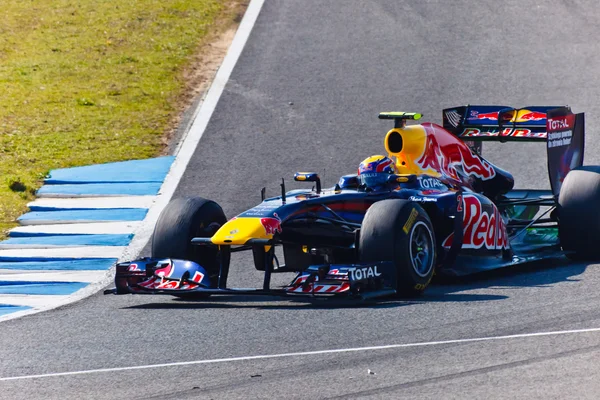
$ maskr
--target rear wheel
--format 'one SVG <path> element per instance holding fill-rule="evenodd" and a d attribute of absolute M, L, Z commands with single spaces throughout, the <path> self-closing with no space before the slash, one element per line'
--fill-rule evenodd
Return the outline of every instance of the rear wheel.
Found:
<path fill-rule="evenodd" d="M 600 166 L 584 166 L 573 170 L 568 173 L 561 187 L 558 200 L 559 234 L 561 246 L 566 252 L 567 257 L 576 260 L 600 260 Z"/>
<path fill-rule="evenodd" d="M 420 295 L 429 284 L 433 276 L 436 257 L 436 247 L 434 231 L 430 219 L 424 209 L 417 204 L 406 200 L 391 199 L 377 202 L 369 208 L 364 218 L 361 228 L 359 242 L 359 252 L 361 261 L 391 261 L 395 264 L 397 273 L 397 291 L 399 297 L 410 297 Z"/>
<path fill-rule="evenodd" d="M 189 260 L 197 263 L 205 269 L 209 276 L 212 285 L 216 287 L 220 265 L 220 255 L 217 247 L 195 246 L 191 244 L 191 239 L 195 237 L 211 237 L 227 220 L 220 206 L 213 201 L 198 197 L 192 198 L 181 198 L 171 201 L 165 208 L 160 215 L 154 230 L 152 245 L 152 258 L 168 258 Z M 229 262 L 229 249 L 225 247 L 224 261 Z"/>

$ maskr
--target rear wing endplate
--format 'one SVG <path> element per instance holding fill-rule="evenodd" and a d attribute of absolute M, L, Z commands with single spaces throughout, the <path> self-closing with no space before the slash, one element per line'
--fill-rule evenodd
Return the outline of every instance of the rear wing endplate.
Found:
<path fill-rule="evenodd" d="M 548 112 L 547 126 L 547 157 L 549 178 L 553 195 L 558 197 L 563 182 L 568 172 L 583 165 L 585 135 L 584 130 L 585 118 L 584 120 L 584 113 L 573 114 L 568 107 L 563 107 L 552 110 Z"/>
<path fill-rule="evenodd" d="M 547 137 L 546 123 L 548 111 L 558 108 L 565 108 L 558 106 L 530 106 L 522 108 L 517 108 L 505 106 L 472 105 L 443 109 L 443 127 L 458 137 L 471 141 L 546 141 Z"/>

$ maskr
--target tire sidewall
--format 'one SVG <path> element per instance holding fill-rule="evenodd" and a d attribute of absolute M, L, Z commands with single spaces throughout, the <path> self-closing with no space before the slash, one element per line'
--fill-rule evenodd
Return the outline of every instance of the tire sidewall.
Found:
<path fill-rule="evenodd" d="M 433 276 L 436 259 L 436 245 L 433 227 L 427 213 L 420 205 L 406 200 L 391 199 L 378 202 L 371 206 L 365 215 L 359 241 L 359 253 L 361 261 L 391 261 L 396 265 L 397 279 L 397 292 L 401 297 L 418 295 L 423 292 L 430 282 Z M 429 268 L 422 274 L 416 271 L 410 254 L 411 238 L 418 229 L 423 229 L 428 236 L 430 249 Z"/>
<path fill-rule="evenodd" d="M 208 237 L 205 231 L 206 227 L 214 223 L 221 226 L 226 222 L 226 218 L 220 206 L 213 201 L 197 197 L 190 198 L 180 198 L 172 201 L 163 209 L 155 227 L 152 242 L 152 248 L 151 257 L 156 258 L 168 258 L 189 260 L 198 263 L 207 271 L 212 281 L 218 275 L 219 269 L 218 250 L 210 247 L 191 245 L 191 239 L 195 237 Z"/>
<path fill-rule="evenodd" d="M 595 260 L 600 259 L 600 243 L 598 239 L 600 235 L 600 166 L 584 166 L 573 170 L 568 173 L 561 188 L 558 199 L 559 236 L 562 249 L 568 252 L 567 257 L 576 260 Z"/>

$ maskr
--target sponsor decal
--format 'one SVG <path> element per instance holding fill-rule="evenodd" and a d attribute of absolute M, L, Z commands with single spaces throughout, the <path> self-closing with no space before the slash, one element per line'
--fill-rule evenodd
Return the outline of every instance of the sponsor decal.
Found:
<path fill-rule="evenodd" d="M 194 282 L 200 283 L 204 278 L 205 275 L 198 271 L 197 270 L 191 280 Z"/>
<path fill-rule="evenodd" d="M 128 268 L 128 271 L 141 271 L 141 270 L 138 265 L 139 264 L 133 263 L 131 263 Z"/>
<path fill-rule="evenodd" d="M 428 190 L 423 190 L 422 189 L 421 194 L 426 195 L 438 194 L 442 193 L 442 191 L 438 189 L 430 189 Z"/>
<path fill-rule="evenodd" d="M 272 214 L 273 210 L 277 209 L 282 205 L 275 202 L 269 202 L 267 203 L 263 203 L 239 215 L 242 217 L 264 216 L 268 216 Z"/>
<path fill-rule="evenodd" d="M 541 139 L 546 138 L 547 134 L 546 132 L 533 132 L 529 129 L 519 128 L 504 128 L 501 132 L 497 129 L 493 129 L 465 128 L 459 136 L 464 137 L 477 137 L 475 136 L 495 137 L 499 136 L 504 137 L 504 136 L 515 137 L 539 138 Z"/>
<path fill-rule="evenodd" d="M 261 218 L 260 221 L 264 228 L 267 235 L 273 235 L 276 233 L 280 233 L 282 232 L 281 227 L 281 220 L 275 212 L 272 217 Z"/>
<path fill-rule="evenodd" d="M 376 266 L 370 267 L 368 267 L 349 269 L 349 276 L 351 281 L 365 280 L 365 279 L 378 277 L 382 275 L 379 273 Z"/>
<path fill-rule="evenodd" d="M 362 172 L 361 177 L 366 178 L 370 178 L 377 177 L 381 175 L 382 174 L 378 173 L 372 172 L 374 173 L 363 173 Z"/>
<path fill-rule="evenodd" d="M 550 148 L 557 147 L 566 146 L 570 145 L 573 134 L 572 130 L 568 130 L 562 131 L 552 132 L 548 134 L 548 143 L 547 147 Z"/>
<path fill-rule="evenodd" d="M 406 222 L 403 227 L 403 231 L 407 234 L 414 224 L 414 223 L 416 219 L 419 214 L 417 210 L 413 208 L 411 212 L 407 221 Z"/>
<path fill-rule="evenodd" d="M 551 183 L 551 187 L 554 194 L 558 194 L 563 183 L 569 171 L 582 165 L 583 161 L 584 136 L 583 132 L 584 120 L 584 114 L 572 114 L 570 110 L 556 109 L 548 119 L 546 128 L 548 132 L 547 148 L 548 168 Z"/>
<path fill-rule="evenodd" d="M 154 275 L 161 277 L 170 277 L 174 269 L 173 270 L 172 266 L 170 262 L 163 263 L 159 262 L 157 266 L 160 267 L 155 270 Z"/>
<path fill-rule="evenodd" d="M 463 223 L 464 231 L 462 249 L 479 249 L 484 247 L 490 250 L 499 249 L 509 249 L 509 243 L 505 225 L 497 208 L 493 203 L 488 206 L 492 208 L 491 212 L 484 210 L 483 205 L 477 197 L 472 195 L 463 195 L 464 206 Z M 448 248 L 452 245 L 453 233 L 441 243 L 443 247 Z"/>
<path fill-rule="evenodd" d="M 442 139 L 444 134 L 435 132 L 437 128 L 432 124 L 422 124 L 427 133 L 426 145 L 423 154 L 416 160 L 416 164 L 424 171 L 431 170 L 435 171 L 458 182 L 464 181 L 459 174 L 459 169 L 465 175 L 471 175 L 484 180 L 492 179 L 496 174 L 495 170 L 492 165 L 475 154 L 462 142 L 455 140 L 440 145 L 436 136 L 438 133 Z"/>
<path fill-rule="evenodd" d="M 424 203 L 427 202 L 437 202 L 437 198 L 431 197 L 426 197 L 410 196 L 408 200 L 411 201 Z"/>
<path fill-rule="evenodd" d="M 463 198 L 462 194 L 457 194 L 456 201 L 457 199 L 457 212 L 459 213 L 463 211 Z"/>
<path fill-rule="evenodd" d="M 574 124 L 574 119 L 572 115 L 566 115 L 568 116 L 555 117 L 548 119 L 547 124 L 548 124 L 549 130 L 553 131 L 562 130 L 572 129 Z"/>
<path fill-rule="evenodd" d="M 421 187 L 428 189 L 445 187 L 444 186 L 442 182 L 441 182 L 437 179 L 433 178 L 419 177 L 419 180 Z"/>
<path fill-rule="evenodd" d="M 457 110 L 450 110 L 445 113 L 446 117 L 446 118 L 450 124 L 456 128 L 460 123 L 462 116 L 459 114 Z"/>
<path fill-rule="evenodd" d="M 507 113 L 503 113 L 503 117 L 502 119 L 508 122 L 517 122 L 540 121 L 546 119 L 546 113 L 523 109 L 521 110 L 512 110 Z M 496 121 L 498 120 L 499 111 L 492 112 L 486 113 L 480 113 L 476 110 L 472 110 L 470 120 L 479 120 L 484 119 Z"/>

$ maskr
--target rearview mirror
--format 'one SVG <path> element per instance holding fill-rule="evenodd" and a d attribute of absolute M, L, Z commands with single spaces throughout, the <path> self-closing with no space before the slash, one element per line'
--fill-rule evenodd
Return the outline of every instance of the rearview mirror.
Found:
<path fill-rule="evenodd" d="M 294 176 L 294 180 L 297 181 L 302 181 L 315 182 L 316 184 L 316 192 L 319 193 L 321 192 L 321 185 L 320 178 L 318 174 L 313 172 L 296 172 Z"/>

